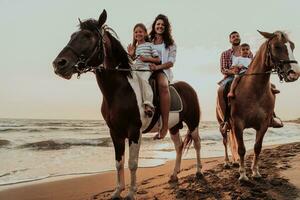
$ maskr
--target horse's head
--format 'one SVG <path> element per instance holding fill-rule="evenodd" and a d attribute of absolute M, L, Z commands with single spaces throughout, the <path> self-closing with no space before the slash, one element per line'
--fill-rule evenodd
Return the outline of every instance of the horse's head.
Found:
<path fill-rule="evenodd" d="M 103 25 L 106 21 L 107 15 L 104 9 L 98 20 L 90 19 L 83 22 L 80 21 L 80 30 L 72 34 L 70 40 L 67 45 L 58 55 L 53 62 L 54 72 L 58 75 L 66 79 L 70 79 L 74 73 L 80 73 L 85 70 L 86 70 L 87 66 L 95 66 L 103 63 L 104 58 L 103 45 Z"/>
<path fill-rule="evenodd" d="M 266 45 L 267 43 L 266 49 L 266 61 L 265 61 L 267 66 L 271 66 L 278 74 L 280 79 L 282 80 L 283 79 L 287 82 L 291 82 L 295 81 L 299 78 L 300 74 L 300 69 L 298 63 L 295 59 L 293 52 L 295 46 L 293 42 L 289 40 L 288 35 L 280 31 L 277 31 L 273 33 L 270 33 L 258 31 L 260 34 L 264 36 L 267 40 Z"/>

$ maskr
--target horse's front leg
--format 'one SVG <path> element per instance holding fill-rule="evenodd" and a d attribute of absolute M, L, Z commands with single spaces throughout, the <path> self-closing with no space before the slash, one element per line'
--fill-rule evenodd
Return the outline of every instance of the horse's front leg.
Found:
<path fill-rule="evenodd" d="M 124 161 L 125 143 L 125 139 L 121 138 L 118 138 L 116 133 L 114 133 L 111 129 L 110 131 L 113 142 L 115 150 L 116 167 L 117 173 L 117 185 L 115 190 L 112 195 L 111 194 L 112 199 L 120 199 L 121 195 L 120 197 L 121 192 L 125 189 L 124 168 Z"/>
<path fill-rule="evenodd" d="M 128 134 L 130 135 L 129 142 L 129 157 L 128 166 L 130 170 L 131 178 L 131 180 L 129 192 L 126 198 L 127 199 L 134 199 L 135 194 L 137 190 L 136 176 L 136 172 L 138 167 L 138 163 L 139 153 L 141 142 L 141 135 L 142 135 L 139 129 L 137 129 Z"/>
<path fill-rule="evenodd" d="M 251 170 L 252 168 L 252 176 L 255 178 L 260 178 L 261 176 L 259 172 L 258 164 L 260 152 L 261 152 L 263 139 L 266 132 L 268 128 L 267 126 L 263 128 L 262 128 L 256 132 L 256 141 L 254 147 L 254 155 Z"/>

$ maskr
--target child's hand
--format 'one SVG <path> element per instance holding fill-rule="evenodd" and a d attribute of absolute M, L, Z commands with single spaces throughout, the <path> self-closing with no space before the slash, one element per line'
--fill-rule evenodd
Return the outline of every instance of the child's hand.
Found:
<path fill-rule="evenodd" d="M 238 74 L 240 70 L 240 68 L 238 67 L 234 67 L 233 70 L 235 74 Z"/>
<path fill-rule="evenodd" d="M 135 50 L 134 46 L 131 44 L 130 43 L 127 47 L 128 54 L 132 57 L 134 56 Z"/>
<path fill-rule="evenodd" d="M 139 56 L 139 59 L 143 62 L 147 62 L 148 61 L 146 57 L 142 56 Z"/>

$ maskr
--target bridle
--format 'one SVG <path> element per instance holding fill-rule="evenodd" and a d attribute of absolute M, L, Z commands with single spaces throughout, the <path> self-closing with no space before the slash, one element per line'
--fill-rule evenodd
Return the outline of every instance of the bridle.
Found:
<path fill-rule="evenodd" d="M 295 64 L 299 63 L 295 60 L 289 60 L 275 59 L 271 52 L 271 48 L 270 44 L 271 40 L 276 36 L 271 37 L 273 38 L 268 39 L 267 44 L 267 51 L 266 55 L 267 55 L 264 62 L 265 67 L 271 68 L 271 70 L 265 72 L 249 73 L 242 74 L 239 76 L 246 76 L 257 75 L 276 74 L 278 75 L 280 82 L 283 82 L 285 76 L 286 78 L 287 74 L 283 69 L 283 65 L 288 64 L 296 63 Z"/>
<path fill-rule="evenodd" d="M 71 46 L 69 44 L 64 48 L 68 49 L 76 55 L 78 59 L 74 66 L 75 69 L 77 74 L 77 78 L 79 78 L 82 73 L 84 73 L 95 70 L 95 67 L 88 65 L 88 64 L 97 54 L 101 64 L 99 65 L 103 65 L 104 57 L 104 52 L 103 54 L 104 48 L 103 44 L 105 42 L 103 38 L 104 32 L 104 28 L 106 27 L 101 27 L 101 29 L 100 29 L 97 27 L 95 27 L 95 29 L 99 39 L 94 49 L 90 55 L 88 56 L 82 53 L 80 53 Z M 98 65 L 96 68 L 99 67 Z"/>
<path fill-rule="evenodd" d="M 274 73 L 278 75 L 280 82 L 284 82 L 283 81 L 287 76 L 289 72 L 290 71 L 286 72 L 283 70 L 283 66 L 286 64 L 290 64 L 295 63 L 295 64 L 299 63 L 295 60 L 291 60 L 275 59 L 277 58 L 273 56 L 271 52 L 271 46 L 270 44 L 271 40 L 276 36 L 274 36 L 268 40 L 267 43 L 267 53 L 265 62 L 265 66 L 270 67 L 272 68 L 271 73 Z"/>
<path fill-rule="evenodd" d="M 99 39 L 97 44 L 94 49 L 92 53 L 88 56 L 78 53 L 72 46 L 68 45 L 65 48 L 70 50 L 71 51 L 78 57 L 78 61 L 77 62 L 74 66 L 75 69 L 77 74 L 77 78 L 80 78 L 80 75 L 89 71 L 94 72 L 97 70 L 102 71 L 118 71 L 122 72 L 123 71 L 127 72 L 136 71 L 152 71 L 148 69 L 132 69 L 134 68 L 127 69 L 123 69 L 118 67 L 122 64 L 121 63 L 117 64 L 114 68 L 108 68 L 104 66 L 104 55 L 105 57 L 104 50 L 104 46 L 105 42 L 104 35 L 106 30 L 108 29 L 114 32 L 115 36 L 116 34 L 112 29 L 105 25 L 100 28 L 96 27 L 95 28 L 95 29 Z M 100 64 L 97 66 L 91 66 L 88 64 L 97 54 L 100 61 Z"/>

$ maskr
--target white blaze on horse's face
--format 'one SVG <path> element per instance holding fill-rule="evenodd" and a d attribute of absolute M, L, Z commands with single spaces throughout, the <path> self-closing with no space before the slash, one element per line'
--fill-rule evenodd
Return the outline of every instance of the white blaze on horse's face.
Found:
<path fill-rule="evenodd" d="M 285 43 L 286 46 L 288 51 L 289 60 L 295 60 L 295 58 L 291 47 L 290 42 Z M 298 64 L 296 63 L 292 63 L 290 64 L 291 66 L 291 70 L 293 70 L 299 77 L 300 73 L 300 68 Z"/>

